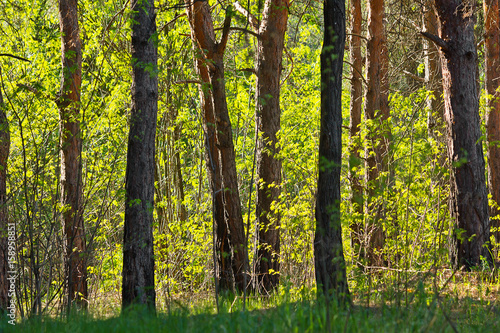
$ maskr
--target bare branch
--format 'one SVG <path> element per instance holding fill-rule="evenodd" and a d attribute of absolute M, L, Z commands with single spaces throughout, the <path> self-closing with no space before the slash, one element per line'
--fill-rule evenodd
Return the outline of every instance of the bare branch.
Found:
<path fill-rule="evenodd" d="M 197 80 L 185 80 L 181 81 L 175 81 L 174 84 L 204 84 L 201 81 Z"/>
<path fill-rule="evenodd" d="M 420 82 L 425 83 L 427 82 L 425 78 L 420 77 L 412 73 L 405 70 L 403 70 L 403 73 L 411 78 L 416 81 Z"/>
<path fill-rule="evenodd" d="M 227 12 L 226 10 L 226 14 L 222 30 L 222 35 L 221 39 L 219 43 L 217 43 L 216 48 L 218 53 L 223 54 L 227 45 L 227 42 L 229 37 L 229 33 L 231 29 L 231 26 L 232 12 L 228 10 Z"/>
<path fill-rule="evenodd" d="M 256 32 L 259 30 L 259 20 L 246 9 L 237 1 L 236 0 L 233 4 L 236 10 L 246 17 L 248 21 L 252 27 Z"/>
<path fill-rule="evenodd" d="M 6 53 L 0 53 L 0 56 L 4 56 L 13 58 L 27 62 L 31 62 L 31 61 L 25 58 L 18 56 Z"/>
<path fill-rule="evenodd" d="M 260 35 L 251 30 L 245 29 L 246 28 L 234 27 L 230 27 L 230 30 L 233 31 L 239 31 L 250 34 L 251 35 L 259 39 L 260 37 Z M 216 28 L 215 31 L 222 30 L 224 29 L 222 28 Z"/>
<path fill-rule="evenodd" d="M 435 44 L 440 47 L 445 51 L 449 51 L 449 47 L 448 43 L 439 37 L 433 34 L 423 31 L 419 33 L 426 38 L 431 41 Z"/>

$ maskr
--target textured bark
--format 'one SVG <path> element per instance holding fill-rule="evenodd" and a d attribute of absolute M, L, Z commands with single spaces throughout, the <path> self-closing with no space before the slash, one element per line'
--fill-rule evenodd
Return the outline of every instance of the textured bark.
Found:
<path fill-rule="evenodd" d="M 245 282 L 249 282 L 248 275 L 248 255 L 246 247 L 245 235 L 237 179 L 235 156 L 232 134 L 232 129 L 227 104 L 225 88 L 224 67 L 223 57 L 228 38 L 231 19 L 230 13 L 227 14 L 224 24 L 221 40 L 216 41 L 209 3 L 205 1 L 192 1 L 186 0 L 187 9 L 192 35 L 202 55 L 209 74 L 209 86 L 203 89 L 210 89 L 214 112 L 216 145 L 218 150 L 222 186 L 219 190 L 223 193 L 224 212 L 227 228 L 229 232 L 229 242 L 231 250 L 232 268 L 236 288 L 241 291 L 245 289 Z"/>
<path fill-rule="evenodd" d="M 389 93 L 388 74 L 388 54 L 383 20 L 384 16 L 384 0 L 368 0 L 368 33 L 367 56 L 367 89 L 365 101 L 365 118 L 374 122 L 368 133 L 368 140 L 372 141 L 367 151 L 366 176 L 368 187 L 366 208 L 367 222 L 365 230 L 367 241 L 367 257 L 369 265 L 383 265 L 384 260 L 381 251 L 384 245 L 385 239 L 382 223 L 385 217 L 383 204 L 378 200 L 373 200 L 383 189 L 384 184 L 379 174 L 388 171 L 390 131 L 387 122 L 389 115 L 389 104 L 388 97 Z"/>
<path fill-rule="evenodd" d="M 132 50 L 133 68 L 131 93 L 132 97 L 126 171 L 126 193 L 123 258 L 122 305 L 123 309 L 134 303 L 147 305 L 150 310 L 154 311 L 155 305 L 154 259 L 153 238 L 153 218 L 154 196 L 155 141 L 157 114 L 158 87 L 157 68 L 157 49 L 154 39 L 156 31 L 154 0 L 145 1 L 133 0 L 131 5 L 133 12 L 132 19 L 134 23 L 132 27 Z"/>
<path fill-rule="evenodd" d="M 458 268 L 463 266 L 467 269 L 481 264 L 481 256 L 491 261 L 487 243 L 489 239 L 489 219 L 487 195 L 485 180 L 485 165 L 482 148 L 479 111 L 479 103 L 477 91 L 477 52 L 474 37 L 475 11 L 475 5 L 474 1 L 449 0 L 436 0 L 436 6 L 440 22 L 440 39 L 436 39 L 441 45 L 441 58 L 445 107 L 444 115 L 447 127 L 446 134 L 449 160 L 452 164 L 450 191 L 450 212 L 454 223 L 451 237 L 450 256 L 453 266 Z"/>
<path fill-rule="evenodd" d="M 428 135 L 436 140 L 440 140 L 443 126 L 443 111 L 444 107 L 442 98 L 443 92 L 441 68 L 438 47 L 433 43 L 425 39 L 425 79 L 427 90 L 432 91 L 431 97 L 427 100 L 428 114 L 427 120 L 428 128 Z M 438 27 L 439 23 L 433 0 L 428 0 L 424 10 L 424 30 L 429 33 L 436 35 L 438 34 Z"/>
<path fill-rule="evenodd" d="M 61 168 L 61 203 L 63 207 L 62 219 L 66 244 L 66 272 L 68 296 L 68 305 L 74 304 L 80 307 L 86 308 L 88 296 L 87 283 L 86 243 L 83 216 L 82 198 L 81 151 L 81 140 L 79 118 L 82 56 L 81 45 L 79 33 L 77 0 L 59 0 L 60 29 L 62 37 L 62 74 L 60 95 L 58 101 L 60 120 Z"/>
<path fill-rule="evenodd" d="M 287 27 L 289 0 L 267 0 L 264 5 L 263 16 L 258 33 L 260 37 L 257 43 L 256 66 L 256 127 L 259 134 L 257 143 L 256 158 L 257 185 L 256 198 L 256 214 L 258 230 L 257 237 L 258 243 L 255 268 L 257 277 L 257 289 L 264 293 L 268 293 L 277 287 L 279 283 L 280 223 L 279 213 L 272 208 L 273 203 L 278 202 L 280 193 L 281 175 L 281 161 L 276 157 L 279 152 L 277 134 L 280 129 L 280 83 L 285 32 Z"/>
<path fill-rule="evenodd" d="M 486 92 L 488 96 L 486 119 L 487 136 L 488 144 L 488 187 L 493 200 L 497 205 L 500 204 L 500 102 L 497 90 L 500 83 L 500 15 L 498 0 L 484 0 L 485 26 L 485 49 L 486 71 L 485 80 Z M 491 227 L 495 228 L 494 234 L 497 242 L 500 242 L 500 221 L 498 220 L 500 213 L 498 207 L 491 207 L 490 211 Z"/>
<path fill-rule="evenodd" d="M 324 0 L 324 20 L 325 24 L 323 46 L 321 57 L 321 114 L 319 156 L 319 172 L 316 202 L 316 227 L 314 245 L 314 257 L 316 281 L 319 289 L 325 296 L 328 302 L 333 296 L 342 303 L 349 299 L 349 291 L 347 282 L 345 261 L 343 253 L 340 206 L 341 199 L 340 190 L 340 177 L 342 146 L 341 130 L 342 120 L 342 107 L 341 103 L 342 89 L 342 74 L 345 39 L 345 2 L 341 0 Z"/>
<path fill-rule="evenodd" d="M 363 62 L 361 48 L 362 19 L 361 0 L 351 0 L 351 15 L 350 60 L 352 65 L 351 74 L 351 82 L 350 119 L 350 133 L 349 156 L 349 177 L 351 185 L 351 202 L 353 209 L 353 220 L 351 223 L 351 241 L 355 256 L 359 254 L 361 247 L 361 238 L 363 218 L 363 187 L 357 170 L 361 165 L 362 158 L 360 152 L 361 147 L 359 138 L 361 119 L 363 98 L 362 73 Z"/>
<path fill-rule="evenodd" d="M 10 151 L 10 139 L 9 126 L 2 94 L 1 87 L 0 88 L 0 314 L 7 311 L 10 299 L 8 296 L 9 287 L 8 272 L 13 270 L 8 267 L 9 255 L 11 258 L 13 254 L 9 254 L 8 247 L 8 242 L 9 234 L 12 230 L 9 225 L 7 205 L 7 189 L 6 185 L 8 156 Z"/>

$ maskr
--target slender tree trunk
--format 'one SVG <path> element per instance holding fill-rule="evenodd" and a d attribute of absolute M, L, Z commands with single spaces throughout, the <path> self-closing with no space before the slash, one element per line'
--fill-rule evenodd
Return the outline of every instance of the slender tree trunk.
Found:
<path fill-rule="evenodd" d="M 440 140 L 440 134 L 442 134 L 443 122 L 443 101 L 442 97 L 443 93 L 441 67 L 438 47 L 433 43 L 425 39 L 425 80 L 428 90 L 433 92 L 427 100 L 428 114 L 427 122 L 428 126 L 428 135 L 436 140 Z M 424 31 L 436 35 L 438 34 L 438 27 L 439 23 L 433 0 L 428 0 L 424 10 Z"/>
<path fill-rule="evenodd" d="M 281 162 L 277 156 L 279 152 L 277 133 L 280 129 L 280 83 L 285 32 L 287 27 L 289 0 L 267 0 L 264 5 L 263 16 L 258 33 L 260 37 L 257 42 L 256 71 L 256 131 L 259 135 L 257 144 L 256 157 L 257 186 L 256 195 L 256 214 L 258 230 L 257 237 L 258 243 L 255 268 L 257 277 L 258 290 L 267 294 L 279 285 L 280 222 L 280 214 L 271 206 L 279 201 L 281 178 Z"/>
<path fill-rule="evenodd" d="M 15 233 L 12 229 L 14 225 L 9 224 L 7 205 L 7 185 L 6 181 L 7 175 L 7 165 L 10 148 L 10 140 L 9 125 L 2 93 L 0 85 L 0 315 L 3 312 L 8 312 L 7 308 L 9 305 L 10 297 L 8 296 L 10 283 L 7 278 L 13 276 L 7 272 L 14 270 L 8 266 L 9 257 L 13 258 L 15 254 L 8 248 L 8 239 L 15 240 Z"/>
<path fill-rule="evenodd" d="M 441 47 L 441 59 L 445 107 L 444 115 L 447 126 L 447 134 L 448 158 L 452 165 L 450 191 L 450 212 L 454 223 L 451 237 L 450 256 L 453 266 L 458 268 L 463 267 L 467 269 L 481 264 L 481 256 L 490 262 L 491 258 L 488 247 L 490 226 L 489 219 L 487 192 L 485 181 L 485 165 L 482 148 L 479 111 L 479 103 L 477 91 L 477 75 L 478 71 L 476 43 L 474 38 L 475 6 L 474 1 L 450 0 L 436 0 L 436 6 L 440 22 L 440 37 L 429 34 L 425 34 Z"/>
<path fill-rule="evenodd" d="M 209 183 L 212 193 L 213 224 L 216 261 L 215 266 L 218 289 L 229 291 L 234 289 L 234 280 L 232 272 L 231 251 L 229 241 L 229 235 L 227 225 L 224 216 L 224 210 L 222 184 L 222 179 L 219 152 L 216 143 L 215 119 L 211 93 L 209 88 L 210 84 L 210 79 L 207 67 L 203 59 L 203 55 L 199 54 L 196 59 L 197 68 L 203 84 L 200 87 L 200 93 L 203 127 L 205 138 L 205 158 L 207 166 Z"/>
<path fill-rule="evenodd" d="M 342 90 L 342 75 L 345 39 L 345 0 L 324 0 L 324 34 L 323 47 L 321 55 L 321 116 L 319 154 L 319 172 L 316 202 L 316 227 L 314 245 L 314 256 L 316 280 L 319 289 L 325 296 L 327 301 L 333 297 L 343 304 L 349 299 L 349 292 L 346 274 L 346 267 L 343 252 L 340 206 L 341 199 L 340 190 L 340 177 L 342 146 L 341 130 L 342 120 L 342 106 L 341 102 Z"/>
<path fill-rule="evenodd" d="M 86 309 L 88 296 L 87 283 L 87 262 L 86 243 L 84 226 L 82 201 L 81 148 L 81 138 L 79 120 L 82 57 L 81 44 L 79 33 L 77 0 L 59 0 L 60 29 L 62 38 L 62 65 L 63 69 L 60 94 L 58 101 L 60 120 L 61 168 L 61 203 L 63 207 L 62 222 L 64 229 L 66 244 L 66 272 L 68 296 L 68 308 L 72 303 Z"/>
<path fill-rule="evenodd" d="M 485 83 L 488 100 L 486 118 L 486 122 L 488 145 L 488 186 L 493 200 L 497 205 L 500 204 L 500 102 L 498 90 L 500 83 L 500 21 L 499 0 L 484 0 L 485 26 L 485 49 L 486 71 Z M 500 221 L 498 220 L 500 213 L 498 206 L 490 208 L 490 212 L 491 226 L 495 228 L 494 234 L 497 242 L 500 242 Z"/>
<path fill-rule="evenodd" d="M 367 224 L 365 231 L 367 239 L 367 256 L 369 265 L 384 265 L 382 250 L 385 242 L 385 238 L 382 223 L 385 219 L 384 206 L 379 194 L 383 191 L 384 183 L 381 177 L 382 173 L 388 174 L 390 131 L 388 122 L 389 114 L 389 105 L 388 96 L 389 92 L 388 75 L 388 54 L 383 20 L 384 16 L 384 0 L 368 0 L 368 6 L 369 10 L 368 15 L 367 73 L 367 89 L 365 103 L 365 118 L 374 122 L 369 127 L 368 138 L 371 142 L 367 152 L 366 175 L 368 187 L 366 208 Z"/>
<path fill-rule="evenodd" d="M 351 21 L 350 54 L 350 61 L 352 65 L 351 74 L 351 79 L 350 122 L 349 169 L 349 177 L 351 185 L 351 201 L 353 212 L 351 227 L 351 239 L 354 255 L 359 255 L 361 247 L 361 239 L 363 220 L 363 188 L 359 174 L 359 170 L 362 160 L 360 152 L 361 148 L 359 135 L 360 131 L 363 97 L 362 76 L 362 61 L 363 63 L 361 48 L 362 19 L 361 0 L 351 0 L 351 10 L 352 16 Z"/>
<path fill-rule="evenodd" d="M 157 66 L 157 49 L 155 41 L 156 29 L 154 0 L 145 1 L 133 0 L 131 5 L 133 13 L 132 38 L 133 79 L 131 91 L 132 95 L 132 102 L 128 143 L 125 190 L 126 194 L 123 257 L 122 310 L 134 303 L 147 305 L 150 310 L 155 311 L 154 249 L 153 244 L 153 218 L 154 196 L 155 141 L 157 114 L 158 87 Z"/>
<path fill-rule="evenodd" d="M 225 88 L 224 67 L 223 57 L 229 35 L 231 19 L 231 13 L 226 13 L 221 40 L 216 41 L 209 3 L 205 1 L 195 1 L 185 0 L 192 33 L 203 57 L 205 64 L 208 68 L 209 80 L 209 86 L 202 89 L 210 88 L 214 112 L 216 145 L 218 149 L 221 178 L 221 188 L 216 190 L 223 192 L 223 198 L 225 219 L 229 235 L 229 242 L 231 250 L 233 275 L 237 289 L 241 291 L 245 289 L 245 281 L 248 282 L 248 256 L 237 179 L 235 155 L 232 134 L 232 129 L 227 104 Z"/>

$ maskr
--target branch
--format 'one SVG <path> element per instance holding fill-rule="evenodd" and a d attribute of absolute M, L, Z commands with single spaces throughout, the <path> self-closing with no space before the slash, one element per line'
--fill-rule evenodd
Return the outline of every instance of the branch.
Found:
<path fill-rule="evenodd" d="M 13 58 L 27 62 L 30 62 L 31 64 L 31 61 L 25 58 L 18 56 L 6 53 L 0 53 L 0 56 L 4 56 Z"/>
<path fill-rule="evenodd" d="M 239 71 L 250 72 L 254 74 L 256 74 L 256 72 L 254 68 L 240 68 L 235 70 Z"/>
<path fill-rule="evenodd" d="M 235 1 L 233 4 L 236 10 L 241 13 L 241 14 L 247 18 L 247 20 L 255 31 L 258 31 L 259 29 L 259 24 L 260 26 L 258 19 L 241 5 L 240 5 L 238 1 Z"/>
<path fill-rule="evenodd" d="M 231 27 L 232 11 L 230 9 L 226 11 L 226 13 L 225 18 L 222 30 L 222 35 L 221 39 L 219 43 L 217 43 L 216 48 L 218 53 L 223 54 L 227 45 L 228 37 L 229 39 L 229 33 L 231 29 Z"/>
<path fill-rule="evenodd" d="M 260 35 L 259 34 L 247 29 L 238 27 L 230 27 L 230 30 L 233 31 L 239 31 L 247 33 L 259 39 L 260 37 Z M 222 30 L 224 29 L 222 28 L 216 28 L 215 31 Z"/>
<path fill-rule="evenodd" d="M 448 43 L 439 37 L 433 34 L 426 32 L 423 31 L 419 33 L 426 38 L 431 41 L 435 44 L 443 49 L 443 51 L 447 51 L 449 50 L 449 46 Z"/>
<path fill-rule="evenodd" d="M 175 81 L 174 84 L 204 84 L 201 81 L 197 80 L 186 80 L 182 81 Z"/>
<path fill-rule="evenodd" d="M 411 78 L 416 81 L 420 82 L 425 83 L 427 82 L 425 78 L 420 77 L 408 71 L 404 70 L 403 69 L 403 73 Z"/>

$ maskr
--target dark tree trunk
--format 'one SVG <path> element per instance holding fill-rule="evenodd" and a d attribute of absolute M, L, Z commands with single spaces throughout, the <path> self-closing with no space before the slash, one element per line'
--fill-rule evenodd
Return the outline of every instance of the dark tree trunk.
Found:
<path fill-rule="evenodd" d="M 486 115 L 486 123 L 488 143 L 488 186 L 493 200 L 497 205 L 500 204 L 500 102 L 497 90 L 499 86 L 500 72 L 500 21 L 499 0 L 484 0 L 485 24 L 485 49 L 486 71 L 485 84 L 488 97 L 488 109 Z M 497 230 L 494 233 L 497 243 L 500 242 L 500 221 L 498 220 L 500 213 L 498 206 L 490 209 L 491 226 Z"/>
<path fill-rule="evenodd" d="M 125 190 L 126 194 L 124 236 L 122 302 L 123 309 L 134 303 L 147 305 L 150 310 L 155 311 L 154 251 L 153 246 L 153 218 L 154 196 L 155 143 L 157 113 L 158 87 L 157 66 L 157 49 L 154 38 L 156 31 L 154 0 L 145 1 L 133 0 L 132 5 L 133 14 L 132 37 L 133 80 L 132 85 L 132 103 L 128 144 Z"/>
<path fill-rule="evenodd" d="M 481 257 L 491 260 L 488 247 L 490 226 L 489 220 L 487 190 L 485 180 L 485 165 L 482 148 L 480 125 L 478 92 L 477 87 L 477 76 L 478 70 L 476 45 L 474 37 L 475 5 L 473 1 L 449 0 L 436 0 L 436 6 L 440 22 L 440 38 L 433 35 L 429 35 L 441 48 L 441 58 L 445 107 L 444 115 L 447 127 L 446 135 L 449 161 L 452 163 L 450 191 L 450 211 L 454 224 L 452 228 L 450 255 L 453 266 L 459 268 L 464 266 L 468 269 L 481 264 Z"/>
<path fill-rule="evenodd" d="M 268 293 L 277 287 L 279 283 L 280 223 L 279 213 L 272 208 L 273 202 L 277 203 L 279 199 L 281 179 L 281 161 L 276 157 L 279 152 L 277 134 L 280 129 L 280 83 L 285 32 L 287 24 L 289 0 L 267 0 L 264 5 L 263 16 L 258 33 L 260 37 L 257 43 L 256 76 L 256 126 L 258 134 L 256 157 L 257 184 L 256 189 L 256 214 L 258 230 L 257 237 L 258 244 L 256 256 L 256 266 L 257 288 L 263 293 Z"/>
<path fill-rule="evenodd" d="M 229 243 L 231 250 L 232 270 L 237 290 L 243 291 L 249 281 L 248 276 L 248 256 L 237 179 L 235 155 L 232 134 L 232 129 L 227 104 L 225 88 L 224 67 L 223 57 L 228 40 L 231 20 L 231 13 L 226 14 L 221 40 L 216 41 L 209 3 L 205 1 L 194 1 L 186 0 L 187 8 L 192 34 L 208 69 L 209 85 L 201 88 L 210 89 L 214 113 L 216 146 L 218 150 L 221 179 L 221 188 L 215 190 L 223 192 L 224 215 L 229 235 Z"/>
<path fill-rule="evenodd" d="M 342 89 L 342 74 L 345 39 L 345 2 L 341 0 L 325 0 L 324 5 L 324 34 L 323 47 L 321 55 L 321 114 L 319 156 L 319 173 L 316 204 L 316 227 L 314 245 L 314 256 L 316 280 L 318 287 L 328 300 L 335 296 L 342 304 L 349 299 L 349 292 L 346 274 L 346 266 L 343 251 L 340 208 L 341 197 L 340 192 L 340 178 L 342 143 L 341 133 L 342 117 L 342 107 L 341 103 Z"/>
<path fill-rule="evenodd" d="M 385 219 L 385 213 L 380 194 L 385 184 L 380 174 L 388 172 L 390 129 L 387 123 L 389 116 L 389 103 L 388 96 L 389 92 L 388 75 L 388 55 L 384 26 L 384 0 L 368 0 L 368 27 L 367 62 L 367 86 L 365 112 L 366 119 L 374 121 L 368 133 L 368 139 L 371 143 L 367 151 L 366 174 L 368 189 L 366 203 L 366 214 L 367 224 L 365 230 L 365 236 L 367 240 L 367 257 L 369 265 L 382 266 L 384 262 L 382 251 L 385 241 L 385 237 L 382 223 Z"/>
<path fill-rule="evenodd" d="M 7 189 L 6 185 L 7 171 L 7 164 L 10 148 L 10 140 L 9 125 L 2 93 L 0 86 L 0 314 L 7 311 L 10 299 L 8 295 L 10 284 L 9 280 L 6 278 L 13 276 L 7 272 L 14 270 L 8 266 L 9 257 L 13 258 L 14 255 L 13 251 L 8 249 L 9 237 L 14 241 L 15 239 L 15 224 L 9 224 L 8 218 L 7 201 Z"/>
<path fill-rule="evenodd" d="M 81 148 L 81 138 L 79 120 L 81 77 L 82 55 L 78 21 L 77 0 L 59 0 L 60 29 L 62 38 L 62 65 L 63 69 L 60 94 L 58 101 L 60 120 L 61 168 L 61 203 L 63 207 L 62 222 L 64 229 L 66 245 L 66 272 L 68 296 L 68 307 L 73 304 L 86 309 L 88 296 L 87 285 L 87 262 L 86 243 L 84 226 L 82 201 Z"/>
<path fill-rule="evenodd" d="M 351 227 L 351 241 L 354 252 L 354 255 L 359 255 L 361 247 L 361 240 L 363 220 L 363 187 L 359 175 L 359 171 L 362 161 L 360 152 L 361 148 L 359 134 L 360 136 L 360 129 L 363 99 L 362 72 L 363 63 L 361 48 L 362 19 L 361 0 L 351 0 L 351 12 L 352 16 L 351 21 L 350 54 L 350 59 L 352 67 L 351 72 L 351 81 L 350 122 L 349 168 L 349 175 L 351 186 L 351 201 L 353 212 Z"/>
<path fill-rule="evenodd" d="M 212 193 L 212 201 L 215 256 L 215 275 L 217 279 L 217 285 L 219 289 L 229 291 L 234 289 L 234 280 L 232 272 L 231 251 L 229 243 L 229 235 L 227 225 L 224 216 L 224 210 L 222 184 L 222 179 L 219 152 L 216 144 L 215 121 L 214 110 L 211 93 L 209 89 L 210 79 L 207 67 L 203 58 L 203 54 L 198 54 L 196 61 L 198 70 L 202 83 L 200 87 L 200 94 L 202 113 L 203 128 L 205 137 L 205 158 L 207 166 L 209 183 Z"/>

